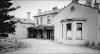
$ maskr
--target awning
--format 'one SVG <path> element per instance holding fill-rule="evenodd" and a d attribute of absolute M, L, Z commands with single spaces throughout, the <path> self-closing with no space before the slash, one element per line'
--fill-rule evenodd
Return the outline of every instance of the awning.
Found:
<path fill-rule="evenodd" d="M 48 29 L 54 29 L 54 26 L 50 26 L 40 25 L 35 28 L 39 30 Z"/>
<path fill-rule="evenodd" d="M 61 20 L 61 22 L 65 22 L 74 21 L 87 21 L 87 19 L 85 18 L 70 18 L 72 19 L 67 19 Z"/>

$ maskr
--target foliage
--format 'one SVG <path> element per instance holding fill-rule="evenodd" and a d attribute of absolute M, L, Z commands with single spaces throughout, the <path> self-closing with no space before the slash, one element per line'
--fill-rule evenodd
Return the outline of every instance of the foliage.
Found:
<path fill-rule="evenodd" d="M 81 46 L 83 46 L 94 49 L 100 50 L 100 42 L 96 43 L 93 41 L 87 41 Z"/>
<path fill-rule="evenodd" d="M 17 9 L 21 7 L 20 6 L 16 7 L 10 7 L 13 5 L 10 1 L 12 0 L 0 0 L 0 33 L 11 33 L 15 30 L 14 29 L 12 25 L 14 25 L 14 22 L 8 22 L 10 23 L 6 22 L 8 23 L 4 23 L 4 21 L 9 20 L 13 18 L 14 18 L 14 16 L 10 16 L 8 13 Z"/>

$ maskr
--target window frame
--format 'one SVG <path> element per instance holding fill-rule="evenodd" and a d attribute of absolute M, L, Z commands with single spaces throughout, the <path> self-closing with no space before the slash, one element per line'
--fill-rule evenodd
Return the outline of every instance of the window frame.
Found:
<path fill-rule="evenodd" d="M 37 26 L 39 23 L 39 18 L 36 18 L 37 21 L 36 22 Z"/>
<path fill-rule="evenodd" d="M 50 24 L 50 16 L 47 16 L 47 24 Z"/>
<path fill-rule="evenodd" d="M 70 22 L 66 24 L 66 39 L 68 40 L 72 40 L 74 38 L 67 36 L 67 32 L 70 31 L 72 31 L 72 23 Z M 70 25 L 70 29 L 67 29 L 69 28 L 67 27 L 69 23 Z"/>
<path fill-rule="evenodd" d="M 76 25 L 77 26 L 76 29 L 77 31 L 81 31 L 81 36 L 80 37 L 76 37 L 76 40 L 83 40 L 82 33 L 82 24 L 84 23 L 80 22 L 77 22 Z M 81 24 L 81 30 L 79 29 L 78 28 L 78 24 Z"/>
<path fill-rule="evenodd" d="M 40 17 L 40 22 L 43 23 L 43 17 Z"/>

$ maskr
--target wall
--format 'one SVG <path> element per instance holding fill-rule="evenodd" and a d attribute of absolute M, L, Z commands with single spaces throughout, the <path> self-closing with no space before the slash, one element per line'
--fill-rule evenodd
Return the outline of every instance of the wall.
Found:
<path fill-rule="evenodd" d="M 98 19 L 98 36 L 99 38 L 98 37 L 100 43 L 100 14 L 99 12 Z"/>
<path fill-rule="evenodd" d="M 43 21 L 42 25 L 53 25 L 54 24 L 53 21 L 54 23 L 53 16 L 55 14 L 48 14 L 48 15 L 38 16 L 38 17 L 34 17 L 35 19 L 35 25 L 37 26 L 36 22 L 37 24 L 37 18 L 38 18 L 39 25 L 38 23 L 39 26 L 41 23 L 41 16 L 43 18 L 42 21 Z M 47 24 L 47 18 L 49 15 L 50 18 L 50 24 Z"/>
<path fill-rule="evenodd" d="M 15 31 L 15 35 L 16 37 L 14 38 L 28 38 L 28 32 L 27 28 L 32 26 L 34 25 L 20 23 L 17 23 L 16 26 Z"/>

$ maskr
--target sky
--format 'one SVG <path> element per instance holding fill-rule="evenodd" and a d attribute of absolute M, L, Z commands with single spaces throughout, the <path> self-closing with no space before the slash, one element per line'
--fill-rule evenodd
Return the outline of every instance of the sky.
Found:
<path fill-rule="evenodd" d="M 22 7 L 18 9 L 9 13 L 10 15 L 14 15 L 16 17 L 23 18 L 27 18 L 26 12 L 31 12 L 31 19 L 32 19 L 34 15 L 38 12 L 38 9 L 42 9 L 42 11 L 52 10 L 53 7 L 63 8 L 63 7 L 68 5 L 71 1 L 72 0 L 12 0 L 11 2 L 13 3 L 13 7 L 20 6 Z M 84 4 L 85 2 L 85 0 L 82 0 L 79 2 Z"/>

